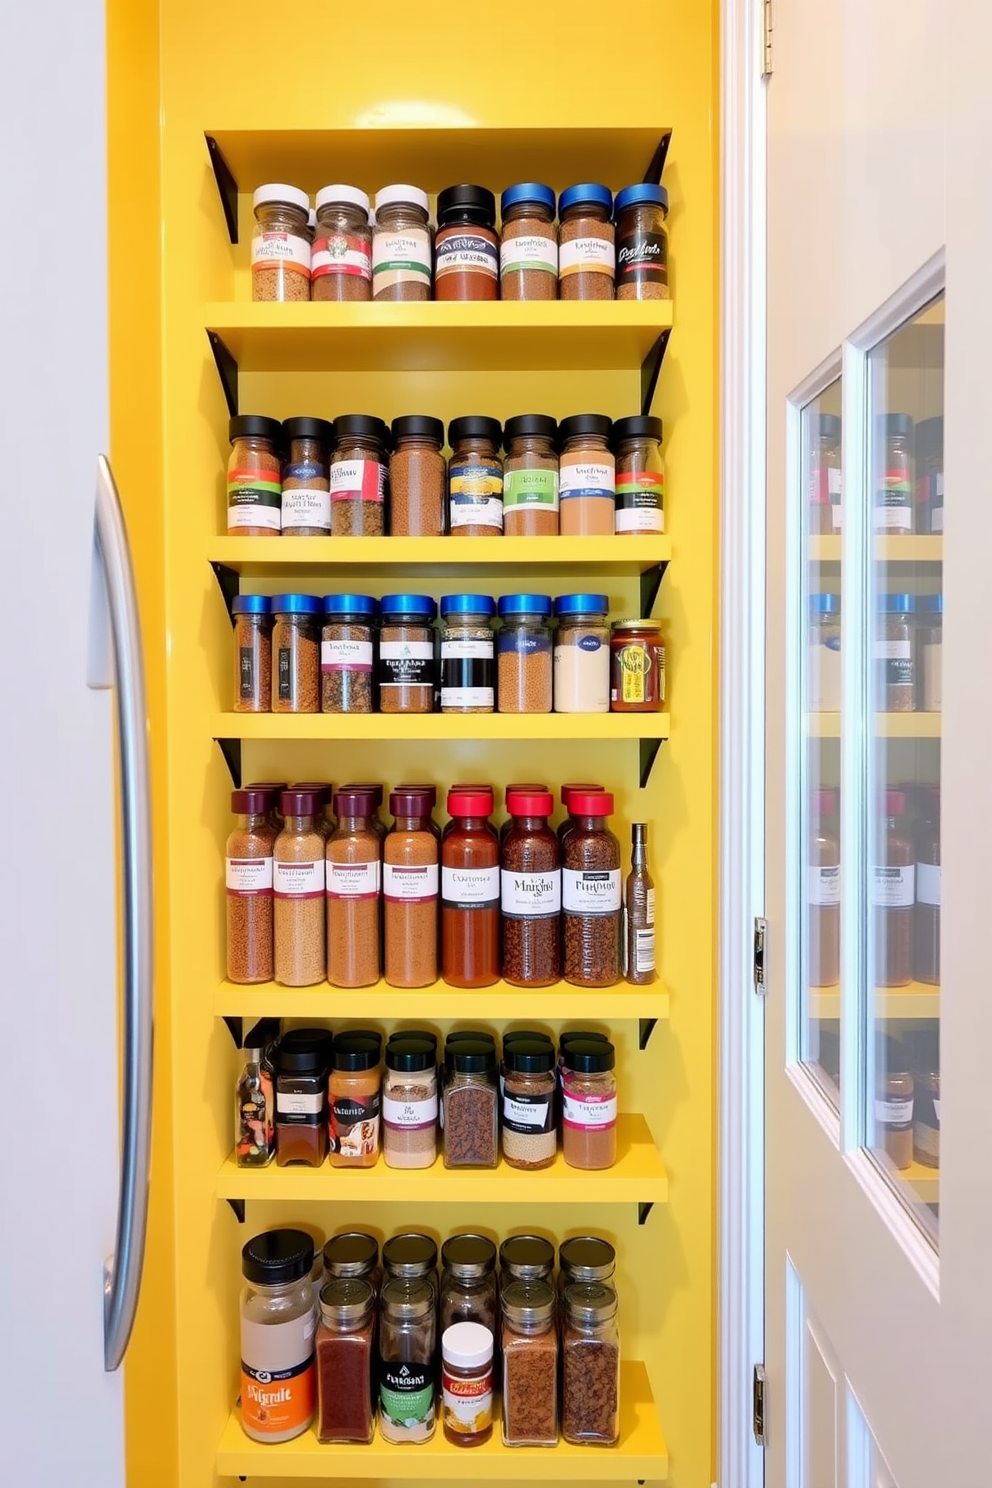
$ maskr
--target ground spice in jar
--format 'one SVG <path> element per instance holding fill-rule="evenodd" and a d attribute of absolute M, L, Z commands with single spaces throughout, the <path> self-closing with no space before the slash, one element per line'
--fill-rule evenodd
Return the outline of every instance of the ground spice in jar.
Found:
<path fill-rule="evenodd" d="M 894 1166 L 901 1171 L 910 1167 L 913 1159 L 914 1078 L 907 1069 L 897 1041 L 887 1038 L 882 1046 L 885 1065 L 877 1071 L 875 1105 L 875 1123 L 878 1130 L 874 1146 L 882 1146 Z"/>
<path fill-rule="evenodd" d="M 333 1041 L 330 1033 L 323 1029 L 306 1028 L 292 1030 L 281 1038 L 276 1055 L 276 1157 L 278 1166 L 294 1165 L 320 1166 L 326 1158 L 328 1133 L 327 1116 L 327 1070 Z"/>
<path fill-rule="evenodd" d="M 363 792 L 342 790 L 337 793 L 334 802 L 339 823 L 326 846 L 327 938 L 327 979 L 332 985 L 349 988 L 373 985 L 380 977 L 379 910 L 381 879 L 381 841 L 371 822 L 375 806 L 373 795 Z"/>
<path fill-rule="evenodd" d="M 324 614 L 321 649 L 321 705 L 323 713 L 371 713 L 373 709 L 373 642 L 379 606 L 376 600 L 367 595 L 326 595 L 323 602 Z"/>
<path fill-rule="evenodd" d="M 231 608 L 234 631 L 234 686 L 233 707 L 235 712 L 269 712 L 271 705 L 271 643 L 272 623 L 269 600 L 265 595 L 234 595 Z"/>
<path fill-rule="evenodd" d="M 914 474 L 915 454 L 914 421 L 907 413 L 879 414 L 875 420 L 875 493 L 873 519 L 874 531 L 889 534 L 912 533 L 914 520 Z"/>
<path fill-rule="evenodd" d="M 555 224 L 555 195 L 550 187 L 536 183 L 524 183 L 508 187 L 501 195 L 500 297 L 507 301 L 537 301 L 556 300 L 558 293 L 558 248 Z"/>
<path fill-rule="evenodd" d="M 603 594 L 570 594 L 555 598 L 554 611 L 559 623 L 553 654 L 553 687 L 554 711 L 560 713 L 580 713 L 609 712 L 610 672 L 609 629 L 607 623 L 608 598 Z"/>
<path fill-rule="evenodd" d="M 494 711 L 495 695 L 494 634 L 491 624 L 497 607 L 491 596 L 471 594 L 443 595 L 439 605 L 443 622 L 440 647 L 441 659 L 440 700 L 443 713 L 490 713 Z"/>
<path fill-rule="evenodd" d="M 352 186 L 337 184 L 327 186 L 318 191 L 315 199 L 316 223 L 311 255 L 311 297 L 313 301 L 369 301 L 372 296 L 372 234 L 369 222 L 369 199 L 366 193 Z"/>
<path fill-rule="evenodd" d="M 562 1060 L 562 1122 L 564 1159 L 569 1166 L 586 1170 L 600 1170 L 613 1166 L 616 1160 L 617 1089 L 614 1073 L 615 1050 L 609 1041 L 572 1040 L 564 1048 Z"/>
<path fill-rule="evenodd" d="M 386 1068 L 383 1089 L 383 1151 L 387 1166 L 404 1169 L 430 1168 L 436 1158 L 438 1103 L 436 1068 L 436 1043 L 412 1035 L 390 1038 L 385 1054 Z"/>
<path fill-rule="evenodd" d="M 253 194 L 254 225 L 251 248 L 252 299 L 256 302 L 273 301 L 310 301 L 311 243 L 308 231 L 310 200 L 308 194 L 292 186 L 280 183 L 272 183 L 258 187 Z"/>
<path fill-rule="evenodd" d="M 499 296 L 499 239 L 495 231 L 495 197 L 487 188 L 474 185 L 455 185 L 440 191 L 437 200 L 438 225 L 435 240 L 435 299 L 439 301 L 495 301 Z"/>
<path fill-rule="evenodd" d="M 455 828 L 443 839 L 441 853 L 442 978 L 450 985 L 472 989 L 495 984 L 499 979 L 499 947 L 500 881 L 498 836 L 489 819 L 495 806 L 491 790 L 475 794 L 451 791 L 446 804 Z"/>
<path fill-rule="evenodd" d="M 387 452 L 389 435 L 387 425 L 379 417 L 356 414 L 339 416 L 334 422 L 336 445 L 330 468 L 332 536 L 383 536 L 385 529 L 384 513 L 388 480 Z"/>
<path fill-rule="evenodd" d="M 612 220 L 613 198 L 609 189 L 602 185 L 588 183 L 570 187 L 559 196 L 559 297 L 563 300 L 612 300 L 614 296 L 615 236 Z"/>
<path fill-rule="evenodd" d="M 615 807 L 612 793 L 573 794 L 568 805 L 576 824 L 563 843 L 562 900 L 564 923 L 564 973 L 567 981 L 585 987 L 612 987 L 620 978 L 621 873 L 619 843 L 606 824 Z"/>
<path fill-rule="evenodd" d="M 612 420 L 601 414 L 577 414 L 564 419 L 559 426 L 559 531 L 562 536 L 613 536 L 615 529 L 615 458 L 609 444 L 613 427 Z"/>
<path fill-rule="evenodd" d="M 417 187 L 399 184 L 387 186 L 377 191 L 375 199 L 375 223 L 372 249 L 373 299 L 395 301 L 427 301 L 431 299 L 432 273 L 432 253 L 427 194 Z"/>
<path fill-rule="evenodd" d="M 326 973 L 325 944 L 325 848 L 323 836 L 316 830 L 315 819 L 319 800 L 312 792 L 289 790 L 282 793 L 280 806 L 286 821 L 273 846 L 273 867 L 275 951 L 275 980 L 286 986 L 307 986 L 323 981 Z"/>
<path fill-rule="evenodd" d="M 556 1072 L 556 1056 L 553 1047 L 536 1040 L 515 1040 L 512 1044 L 504 1045 L 502 1113 L 501 1127 L 503 1157 L 509 1165 L 520 1169 L 539 1169 L 552 1165 L 557 1151 L 557 1136 L 555 1116 Z"/>
<path fill-rule="evenodd" d="M 328 461 L 334 438 L 333 424 L 322 418 L 294 417 L 283 421 L 282 428 L 283 447 L 289 454 L 282 471 L 281 528 L 284 536 L 328 536 L 331 530 Z"/>
<path fill-rule="evenodd" d="M 916 711 L 916 682 L 913 641 L 915 597 L 907 593 L 884 593 L 877 597 L 877 626 L 874 652 L 875 670 L 876 707 L 882 711 L 904 713 Z"/>
<path fill-rule="evenodd" d="M 437 613 L 437 603 L 427 595 L 384 595 L 381 606 L 382 625 L 380 630 L 378 672 L 380 710 L 384 713 L 429 713 L 433 711 L 436 673 L 433 623 Z"/>
<path fill-rule="evenodd" d="M 281 713 L 312 713 L 320 711 L 320 657 L 319 618 L 322 608 L 321 601 L 315 596 L 299 594 L 280 594 L 272 597 L 271 604 L 273 616 L 272 647 L 274 655 L 271 689 L 271 711 Z"/>
<path fill-rule="evenodd" d="M 619 1336 L 616 1323 L 617 1297 L 613 1287 L 601 1283 L 579 1283 L 565 1288 L 565 1319 L 562 1334 L 562 1433 L 567 1442 L 579 1445 L 590 1444 L 615 1445 L 619 1438 Z"/>
<path fill-rule="evenodd" d="M 454 1042 L 448 1041 L 445 1051 L 443 1122 L 445 1167 L 495 1167 L 497 1163 L 497 1122 L 498 1100 L 496 1055 L 494 1046 L 479 1038 L 467 1037 Z"/>
<path fill-rule="evenodd" d="M 840 974 L 840 848 L 835 826 L 838 796 L 834 789 L 811 792 L 810 807 L 809 858 L 807 885 L 808 914 L 807 929 L 807 979 L 810 987 L 837 986 Z"/>
<path fill-rule="evenodd" d="M 396 820 L 384 843 L 383 889 L 385 910 L 385 979 L 392 986 L 414 988 L 429 985 L 437 979 L 438 844 L 425 819 L 427 813 L 422 796 L 393 792 L 389 796 L 389 809 Z"/>
<path fill-rule="evenodd" d="M 444 426 L 441 420 L 422 415 L 408 415 L 394 419 L 391 427 L 392 449 L 389 464 L 390 506 L 389 530 L 391 536 L 437 537 L 444 534 L 445 516 L 446 463 L 441 452 L 444 441 Z"/>
<path fill-rule="evenodd" d="M 621 300 L 656 300 L 669 298 L 668 269 L 668 192 L 663 186 L 650 183 L 642 183 L 620 190 L 613 205 L 616 224 L 616 299 Z"/>
<path fill-rule="evenodd" d="M 238 818 L 226 844 L 227 977 L 230 981 L 245 985 L 271 981 L 274 971 L 273 942 L 273 853 L 274 833 L 266 813 L 266 796 L 262 791 L 236 790 L 231 795 L 231 808 Z"/>
<path fill-rule="evenodd" d="M 316 1337 L 316 1362 L 318 1402 L 317 1435 L 320 1443 L 351 1442 L 367 1444 L 372 1441 L 375 1415 L 372 1391 L 373 1363 L 373 1342 L 375 1327 L 375 1292 L 367 1280 L 343 1279 L 327 1282 L 320 1290 L 320 1322 Z"/>
<path fill-rule="evenodd" d="M 558 516 L 559 498 L 558 485 L 557 422 L 548 415 L 517 415 L 506 421 L 503 434 L 505 447 L 503 500 L 505 536 L 556 536 L 558 532 Z"/>
<path fill-rule="evenodd" d="M 499 454 L 503 430 L 498 420 L 484 416 L 464 416 L 449 422 L 448 441 L 452 450 L 448 471 L 450 534 L 455 537 L 500 536 L 503 531 L 503 469 Z"/>
<path fill-rule="evenodd" d="M 367 1168 L 374 1166 L 378 1158 L 380 1139 L 381 1089 L 381 1035 L 351 1031 L 336 1036 L 334 1043 L 328 1089 L 329 1147 L 331 1165 L 336 1167 Z"/>
<path fill-rule="evenodd" d="M 257 415 L 236 415 L 229 420 L 229 438 L 231 449 L 227 472 L 227 533 L 236 536 L 271 536 L 279 534 L 281 527 L 281 463 L 276 451 L 281 437 L 281 426 L 277 420 Z"/>
<path fill-rule="evenodd" d="M 555 1293 L 545 1279 L 513 1280 L 502 1292 L 503 1421 L 502 1438 L 505 1446 L 555 1446 L 558 1438 L 558 1338 L 555 1326 Z"/>
<path fill-rule="evenodd" d="M 645 533 L 659 535 L 665 532 L 664 496 L 664 465 L 661 450 L 663 423 L 659 417 L 636 415 L 614 422 L 612 437 L 616 458 L 616 490 L 615 529 L 618 536 L 627 536 Z"/>
<path fill-rule="evenodd" d="M 550 792 L 510 793 L 506 804 L 511 815 L 510 829 L 502 845 L 501 898 L 503 940 L 503 978 L 512 985 L 541 987 L 553 984 L 560 977 L 560 929 L 561 883 L 559 843 L 547 820 L 554 806 Z"/>

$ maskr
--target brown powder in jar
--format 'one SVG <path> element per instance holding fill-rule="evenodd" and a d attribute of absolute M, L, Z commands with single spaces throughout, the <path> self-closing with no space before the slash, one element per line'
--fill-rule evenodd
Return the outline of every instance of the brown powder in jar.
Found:
<path fill-rule="evenodd" d="M 506 1320 L 503 1327 L 504 1373 L 504 1410 L 505 1438 L 508 1443 L 554 1442 L 557 1437 L 557 1391 L 558 1357 L 557 1334 L 553 1325 L 542 1333 L 520 1333 Z"/>
<path fill-rule="evenodd" d="M 384 873 L 385 978 L 390 985 L 405 988 L 418 988 L 437 981 L 438 881 L 438 842 L 433 833 L 422 826 L 423 798 L 392 792 L 388 805 L 395 818 L 394 827 L 387 835 L 383 849 Z"/>
<path fill-rule="evenodd" d="M 618 1405 L 618 1347 L 611 1341 L 586 1337 L 566 1322 L 562 1338 L 563 1434 L 570 1443 L 591 1440 L 613 1444 L 617 1437 Z"/>
<path fill-rule="evenodd" d="M 585 208 L 567 216 L 562 214 L 559 230 L 559 299 L 564 300 L 612 300 L 614 296 L 613 250 L 615 239 L 615 230 L 611 220 L 588 203 Z M 610 272 L 596 267 L 581 267 L 569 273 L 566 245 L 579 238 L 597 239 L 610 245 Z"/>
<path fill-rule="evenodd" d="M 228 869 L 228 888 L 226 896 L 227 930 L 227 978 L 241 986 L 271 981 L 274 971 L 273 948 L 273 900 L 271 891 L 237 892 L 230 885 L 231 870 Z M 229 835 L 226 846 L 226 860 L 262 860 L 272 857 L 275 831 L 268 824 L 251 828 L 236 827 Z M 244 803 L 248 809 L 257 804 L 250 800 Z M 249 793 L 235 792 L 235 800 L 240 797 Z"/>
<path fill-rule="evenodd" d="M 272 668 L 271 711 L 281 713 L 315 713 L 320 711 L 321 696 L 320 641 L 316 614 L 309 616 L 275 614 L 271 643 L 277 665 Z"/>
<path fill-rule="evenodd" d="M 394 420 L 392 426 L 393 451 L 389 463 L 390 506 L 389 531 L 391 536 L 444 536 L 446 465 L 441 449 L 444 441 L 444 424 L 439 420 L 425 416 L 409 415 Z"/>
<path fill-rule="evenodd" d="M 310 301 L 310 281 L 308 276 L 278 268 L 255 269 L 252 274 L 252 297 L 255 302 L 289 302 Z"/>
<path fill-rule="evenodd" d="M 370 986 L 379 980 L 380 973 L 379 915 L 380 867 L 380 839 L 369 823 L 375 808 L 374 796 L 362 793 L 338 791 L 334 805 L 341 821 L 326 847 L 327 979 L 332 985 L 349 988 Z"/>
<path fill-rule="evenodd" d="M 271 616 L 236 612 L 234 618 L 234 687 L 233 710 L 239 713 L 270 712 L 271 706 Z"/>
<path fill-rule="evenodd" d="M 286 986 L 306 986 L 323 982 L 326 970 L 325 943 L 325 838 L 314 828 L 312 814 L 317 808 L 317 798 L 305 792 L 284 792 L 282 798 L 282 808 L 287 817 L 286 825 L 276 838 L 273 851 L 274 863 L 319 863 L 320 873 L 314 877 L 314 891 L 284 895 L 276 887 L 274 910 L 275 951 L 275 980 Z M 310 812 L 294 816 L 293 811 L 305 806 L 307 800 L 310 804 Z M 273 877 L 278 881 L 278 867 Z"/>

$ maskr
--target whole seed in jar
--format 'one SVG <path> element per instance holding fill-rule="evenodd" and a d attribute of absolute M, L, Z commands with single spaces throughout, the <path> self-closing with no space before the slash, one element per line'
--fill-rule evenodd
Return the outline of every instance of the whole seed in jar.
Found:
<path fill-rule="evenodd" d="M 273 852 L 274 925 L 275 929 L 275 980 L 286 986 L 307 986 L 323 981 L 326 973 L 325 944 L 325 840 L 316 827 L 314 822 L 320 799 L 312 792 L 290 790 L 282 793 L 281 808 L 286 822 L 275 841 Z"/>
<path fill-rule="evenodd" d="M 373 649 L 374 629 L 378 613 L 378 603 L 370 596 L 345 594 L 325 596 L 321 651 L 322 709 L 323 713 L 370 713 L 373 709 Z"/>
<path fill-rule="evenodd" d="M 616 1322 L 617 1298 L 614 1289 L 604 1283 L 578 1283 L 566 1288 L 564 1296 L 565 1312 L 561 1341 L 562 1357 L 562 1431 L 565 1441 L 576 1444 L 615 1445 L 619 1438 L 619 1339 Z"/>
<path fill-rule="evenodd" d="M 308 194 L 284 183 L 272 183 L 258 187 L 253 194 L 254 225 L 251 249 L 252 300 L 258 302 L 310 301 L 311 245 L 308 229 L 310 202 Z"/>
<path fill-rule="evenodd" d="M 315 301 L 368 301 L 372 294 L 372 236 L 369 221 L 369 199 L 366 193 L 352 186 L 336 184 L 319 189 L 315 199 L 316 223 L 311 256 L 311 298 Z"/>
<path fill-rule="evenodd" d="M 561 881 L 559 844 L 547 821 L 554 804 L 550 792 L 510 792 L 507 803 L 512 822 L 502 847 L 501 890 L 504 980 L 516 986 L 548 986 L 560 977 L 560 933 Z"/>
<path fill-rule="evenodd" d="M 231 608 L 234 630 L 234 693 L 233 706 L 235 712 L 269 712 L 271 705 L 271 645 L 272 623 L 269 598 L 258 595 L 234 595 Z"/>
<path fill-rule="evenodd" d="M 504 531 L 507 536 L 554 536 L 558 534 L 558 481 L 557 422 L 545 414 L 517 415 L 506 422 L 503 435 L 505 447 L 503 500 L 504 516 Z"/>
<path fill-rule="evenodd" d="M 550 713 L 552 709 L 552 651 L 550 625 L 552 603 L 548 596 L 519 594 L 502 596 L 498 602 L 498 611 L 502 624 L 497 640 L 498 666 L 498 711 L 517 713 Z"/>
<path fill-rule="evenodd" d="M 358 415 L 340 415 L 334 422 L 336 445 L 330 468 L 332 536 L 383 536 L 385 529 L 384 513 L 388 480 L 387 453 L 389 433 L 386 424 L 376 416 Z"/>
<path fill-rule="evenodd" d="M 445 514 L 446 463 L 441 452 L 444 441 L 444 426 L 440 419 L 420 415 L 408 415 L 392 420 L 392 451 L 389 464 L 390 506 L 389 530 L 392 536 L 440 536 L 444 534 Z"/>
<path fill-rule="evenodd" d="M 382 625 L 380 633 L 378 670 L 380 709 L 383 713 L 431 713 L 434 708 L 436 670 L 433 623 L 437 614 L 437 604 L 430 596 L 402 594 L 384 596 L 381 605 Z"/>
<path fill-rule="evenodd" d="M 331 516 L 328 467 L 329 453 L 334 443 L 333 425 L 327 420 L 308 417 L 294 417 L 283 421 L 282 428 L 283 446 L 288 456 L 282 472 L 282 494 L 281 525 L 284 536 L 328 536 L 331 530 Z"/>
<path fill-rule="evenodd" d="M 554 711 L 560 713 L 609 712 L 610 674 L 609 630 L 607 624 L 608 598 L 603 594 L 571 594 L 558 597 L 554 603 L 555 615 L 559 622 L 553 653 L 554 693 Z"/>
<path fill-rule="evenodd" d="M 227 839 L 225 864 L 227 935 L 227 976 L 230 981 L 244 985 L 270 981 L 273 976 L 273 845 L 275 835 L 267 816 L 267 796 L 263 791 L 235 790 L 231 797 L 231 808 L 237 818 L 236 826 Z"/>
<path fill-rule="evenodd" d="M 498 420 L 483 415 L 458 417 L 449 424 L 448 437 L 452 452 L 448 472 L 450 532 L 452 536 L 501 536 L 503 531 L 503 469 L 499 454 L 503 430 Z"/>
<path fill-rule="evenodd" d="M 614 298 L 615 236 L 612 220 L 613 198 L 608 188 L 593 182 L 569 187 L 559 197 L 559 297 L 563 300 L 604 300 Z"/>
<path fill-rule="evenodd" d="M 282 434 L 278 420 L 256 415 L 236 415 L 229 420 L 229 439 L 231 447 L 227 473 L 227 533 L 238 536 L 270 536 L 279 534 L 281 526 L 281 464 L 276 450 Z"/>
<path fill-rule="evenodd" d="M 503 190 L 501 201 L 500 293 L 502 300 L 515 301 L 555 300 L 558 293 L 558 247 L 555 223 L 555 195 L 550 187 L 537 183 L 522 183 Z"/>
<path fill-rule="evenodd" d="M 411 1035 L 392 1036 L 385 1051 L 386 1068 L 383 1089 L 383 1148 L 386 1164 L 393 1168 L 416 1169 L 430 1167 L 436 1159 L 438 1104 L 436 1060 L 436 1041 Z"/>
<path fill-rule="evenodd" d="M 322 608 L 321 601 L 315 596 L 299 594 L 281 594 L 272 597 L 273 628 L 272 637 L 273 659 L 271 697 L 271 711 L 282 713 L 311 713 L 320 711 L 320 657 L 319 618 Z"/>
<path fill-rule="evenodd" d="M 576 825 L 564 839 L 562 881 L 564 972 L 566 980 L 580 986 L 605 987 L 614 985 L 620 978 L 621 873 L 619 842 L 606 823 L 615 808 L 612 793 L 571 794 L 568 808 Z"/>
<path fill-rule="evenodd" d="M 615 458 L 609 444 L 613 428 L 612 420 L 601 414 L 577 414 L 564 419 L 559 426 L 559 529 L 562 536 L 612 536 L 615 529 Z"/>
<path fill-rule="evenodd" d="M 616 299 L 621 300 L 652 300 L 669 298 L 668 271 L 668 193 L 664 187 L 651 183 L 640 183 L 619 191 L 614 204 L 616 227 Z"/>

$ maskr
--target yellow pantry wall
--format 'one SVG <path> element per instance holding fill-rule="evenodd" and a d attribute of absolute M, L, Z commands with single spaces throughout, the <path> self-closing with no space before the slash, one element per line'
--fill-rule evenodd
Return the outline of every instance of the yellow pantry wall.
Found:
<path fill-rule="evenodd" d="M 254 0 L 166 0 L 161 9 L 163 557 L 166 690 L 164 802 L 168 816 L 167 859 L 159 879 L 170 910 L 168 982 L 160 998 L 158 1036 L 171 1050 L 162 1098 L 175 1116 L 155 1134 L 171 1148 L 156 1172 L 175 1186 L 171 1233 L 154 1235 L 150 1264 L 174 1310 L 161 1327 L 175 1338 L 177 1484 L 184 1488 L 215 1483 L 215 1452 L 236 1393 L 239 1250 L 248 1235 L 267 1224 L 302 1221 L 325 1233 L 364 1221 L 382 1233 L 413 1224 L 442 1234 L 474 1223 L 499 1234 L 526 1225 L 561 1235 L 592 1226 L 616 1238 L 619 1255 L 624 1355 L 647 1362 L 677 1488 L 705 1488 L 713 1479 L 714 1291 L 715 639 L 717 411 L 716 31 L 711 6 L 697 0 L 635 1 L 606 24 L 600 4 L 504 3 L 491 23 L 466 12 L 446 22 L 407 7 L 310 11 L 297 28 L 290 11 Z M 213 737 L 215 715 L 228 707 L 230 625 L 205 550 L 222 528 L 227 413 L 205 335 L 204 303 L 245 296 L 245 243 L 229 245 L 203 138 L 204 129 L 352 129 L 360 123 L 465 129 L 463 179 L 471 179 L 471 129 L 672 125 L 675 134 L 664 180 L 670 192 L 675 327 L 652 409 L 665 419 L 672 560 L 654 609 L 666 622 L 671 655 L 672 739 L 662 747 L 647 791 L 638 792 L 635 744 L 324 745 L 269 741 L 244 745 L 245 779 L 266 772 L 383 778 L 546 778 L 553 786 L 590 772 L 618 791 L 617 825 L 626 847 L 631 819 L 648 820 L 660 903 L 660 971 L 671 996 L 671 1022 L 659 1024 L 646 1052 L 636 1050 L 636 1025 L 618 1025 L 622 1108 L 645 1113 L 670 1176 L 670 1197 L 638 1227 L 635 1207 L 423 1205 L 410 1214 L 389 1205 L 249 1203 L 245 1226 L 215 1196 L 218 1169 L 229 1150 L 236 1051 L 214 1004 L 223 970 L 222 861 L 231 779 Z M 493 412 L 637 411 L 640 377 L 628 372 L 539 373 L 522 370 L 472 374 L 241 374 L 240 407 L 256 412 Z M 131 1488 L 167 1481 L 149 1462 L 170 1427 L 160 1394 L 135 1398 L 141 1354 L 128 1378 L 132 1464 Z M 613 614 L 636 605 L 636 580 L 607 580 Z M 351 178 L 344 158 L 327 161 L 326 179 Z M 367 581 L 370 593 L 396 586 L 382 570 Z M 559 593 L 580 579 L 563 574 L 546 588 Z M 610 1026 L 609 993 L 603 994 L 602 1024 Z M 114 380 L 132 374 L 119 359 Z M 353 1002 L 341 1016 L 363 1015 Z"/>

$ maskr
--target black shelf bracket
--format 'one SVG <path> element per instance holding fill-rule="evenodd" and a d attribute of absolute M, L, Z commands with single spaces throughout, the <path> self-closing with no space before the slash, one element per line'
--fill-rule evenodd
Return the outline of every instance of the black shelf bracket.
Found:
<path fill-rule="evenodd" d="M 638 1204 L 638 1225 L 643 1226 L 654 1206 L 653 1202 L 642 1202 Z M 228 1202 L 234 1202 L 229 1200 Z"/>
<path fill-rule="evenodd" d="M 234 788 L 240 790 L 242 783 L 242 743 L 241 739 L 219 738 L 215 740 L 222 753 L 229 770 Z"/>
<path fill-rule="evenodd" d="M 226 1201 L 234 1214 L 239 1224 L 245 1224 L 245 1200 L 228 1198 Z"/>
<path fill-rule="evenodd" d="M 233 625 L 233 614 L 232 610 L 233 600 L 240 592 L 240 577 L 237 571 L 224 564 L 214 561 L 211 566 L 221 591 L 226 606 Z"/>
<path fill-rule="evenodd" d="M 227 226 L 230 242 L 235 246 L 238 242 L 238 186 L 235 178 L 215 139 L 207 133 L 205 138 Z"/>
<path fill-rule="evenodd" d="M 640 788 L 644 789 L 648 784 L 660 746 L 663 741 L 659 739 L 643 739 L 639 739 L 639 772 Z"/>
<path fill-rule="evenodd" d="M 646 1049 L 658 1021 L 656 1018 L 641 1018 L 639 1021 L 639 1047 L 642 1051 Z"/>
<path fill-rule="evenodd" d="M 236 1048 L 239 1050 L 243 1047 L 243 1020 L 241 1016 L 229 1015 L 224 1015 L 223 1020 L 234 1042 Z"/>
<path fill-rule="evenodd" d="M 645 415 L 650 413 L 661 368 L 671 334 L 670 329 L 665 329 L 659 335 L 641 365 L 641 413 Z"/>
<path fill-rule="evenodd" d="M 238 414 L 238 364 L 222 339 L 216 332 L 208 330 L 207 335 L 227 404 L 229 413 L 232 417 Z"/>
<path fill-rule="evenodd" d="M 667 565 L 666 562 L 651 566 L 640 574 L 640 598 L 641 604 L 640 613 L 641 617 L 650 618 Z"/>
<path fill-rule="evenodd" d="M 660 184 L 670 146 L 672 134 L 672 129 L 667 129 L 663 133 L 648 165 L 643 178 L 644 183 L 651 184 Z"/>

